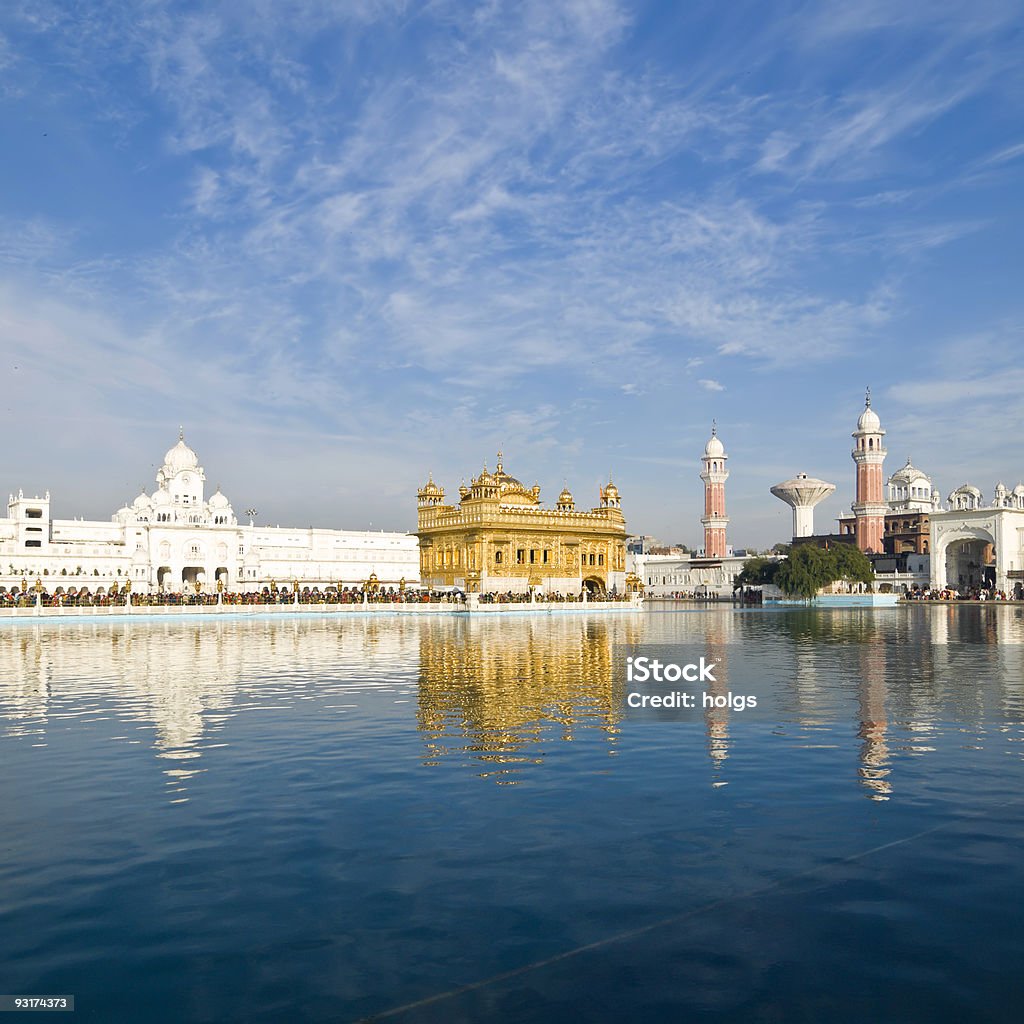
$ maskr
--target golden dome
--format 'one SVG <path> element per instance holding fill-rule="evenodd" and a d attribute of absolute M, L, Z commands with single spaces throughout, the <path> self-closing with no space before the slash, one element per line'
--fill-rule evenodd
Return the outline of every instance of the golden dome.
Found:
<path fill-rule="evenodd" d="M 500 499 L 504 504 L 527 505 L 534 505 L 538 503 L 539 488 L 527 488 L 521 481 L 505 472 L 502 461 L 502 453 L 499 451 L 496 470 L 493 476 L 494 483 L 498 487 Z"/>

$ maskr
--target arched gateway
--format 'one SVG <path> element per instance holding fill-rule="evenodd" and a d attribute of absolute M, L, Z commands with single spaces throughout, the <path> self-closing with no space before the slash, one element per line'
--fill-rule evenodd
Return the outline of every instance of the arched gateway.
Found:
<path fill-rule="evenodd" d="M 991 531 L 983 527 L 963 525 L 948 533 L 942 533 L 937 538 L 932 553 L 932 562 L 934 569 L 934 584 L 940 588 L 949 587 L 958 588 L 996 585 L 996 539 Z"/>

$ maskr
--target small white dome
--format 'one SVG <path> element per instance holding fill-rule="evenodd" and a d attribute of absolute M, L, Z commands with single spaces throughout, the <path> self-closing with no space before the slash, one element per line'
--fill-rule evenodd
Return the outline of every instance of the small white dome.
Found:
<path fill-rule="evenodd" d="M 871 407 L 869 406 L 864 409 L 857 422 L 857 430 L 867 432 L 878 432 L 881 426 L 880 419 Z"/>
<path fill-rule="evenodd" d="M 1016 496 L 1024 496 L 1024 483 L 1018 483 L 1013 490 L 1013 494 Z"/>
<path fill-rule="evenodd" d="M 715 457 L 719 457 L 723 456 L 725 451 L 724 446 L 714 432 L 706 445 L 705 450 L 705 456 Z"/>
<path fill-rule="evenodd" d="M 222 492 L 218 489 L 209 499 L 209 508 L 218 510 L 225 509 L 230 507 L 230 502 Z"/>
<path fill-rule="evenodd" d="M 171 494 L 164 488 L 160 488 L 154 493 L 152 501 L 154 505 L 168 505 L 172 504 Z"/>
<path fill-rule="evenodd" d="M 914 467 L 909 457 L 905 465 L 890 476 L 889 483 L 893 485 L 899 485 L 914 486 L 927 485 L 930 492 L 932 480 L 916 467 Z"/>
<path fill-rule="evenodd" d="M 144 511 L 149 510 L 152 506 L 152 500 L 144 491 L 139 494 L 133 503 L 133 508 L 140 511 Z"/>

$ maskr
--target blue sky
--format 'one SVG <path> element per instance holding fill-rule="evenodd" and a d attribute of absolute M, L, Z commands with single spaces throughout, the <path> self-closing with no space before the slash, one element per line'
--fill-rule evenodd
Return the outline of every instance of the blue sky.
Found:
<path fill-rule="evenodd" d="M 552 500 L 565 480 L 584 505 L 612 473 L 632 530 L 696 544 L 702 500 L 698 460 L 714 417 L 730 456 L 730 541 L 759 547 L 789 536 L 789 512 L 767 488 L 800 470 L 838 483 L 836 496 L 818 509 L 819 529 L 852 500 L 851 435 L 868 383 L 888 434 L 888 473 L 912 456 L 946 493 L 967 479 L 984 489 L 1024 477 L 1024 305 L 1021 264 L 1024 145 L 1024 18 L 1019 3 L 870 0 L 812 3 L 433 2 L 261 0 L 208 3 L 7 1 L 0 9 L 0 332 L 7 430 L 0 488 L 52 491 L 55 516 L 105 517 L 151 480 L 179 425 L 238 510 L 255 504 L 265 522 L 404 529 L 414 527 L 414 489 L 429 471 L 452 492 L 502 445 L 507 467 Z"/>

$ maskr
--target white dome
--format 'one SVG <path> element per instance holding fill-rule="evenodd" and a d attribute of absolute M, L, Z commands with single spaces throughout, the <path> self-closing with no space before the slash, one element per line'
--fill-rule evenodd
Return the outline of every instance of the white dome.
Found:
<path fill-rule="evenodd" d="M 230 507 L 230 501 L 218 490 L 209 500 L 209 507 L 212 509 L 225 509 Z"/>
<path fill-rule="evenodd" d="M 881 425 L 880 420 L 878 416 L 870 406 L 864 409 L 857 422 L 857 430 L 867 432 L 879 432 Z"/>
<path fill-rule="evenodd" d="M 1018 483 L 1013 490 L 1013 494 L 1016 496 L 1024 496 L 1024 483 Z"/>
<path fill-rule="evenodd" d="M 164 459 L 164 467 L 169 476 L 185 470 L 198 468 L 198 456 L 184 441 L 183 437 L 179 437 L 178 442 L 166 452 Z"/>
<path fill-rule="evenodd" d="M 152 506 L 152 501 L 148 495 L 142 491 L 134 501 L 132 507 L 137 510 L 144 511 L 150 509 Z"/>
<path fill-rule="evenodd" d="M 912 486 L 924 484 L 928 485 L 930 492 L 932 480 L 921 471 L 912 465 L 911 459 L 908 458 L 906 465 L 891 475 L 888 482 L 893 485 L 903 485 Z"/>
<path fill-rule="evenodd" d="M 153 505 L 168 505 L 172 504 L 171 494 L 164 488 L 160 488 L 153 494 Z"/>
<path fill-rule="evenodd" d="M 722 457 L 725 451 L 724 446 L 716 434 L 713 434 L 705 446 L 705 456 L 716 457 Z"/>

